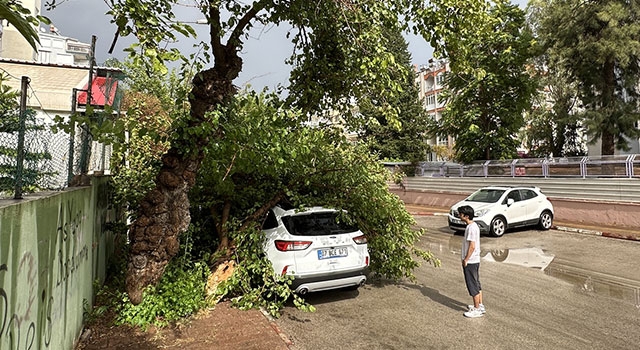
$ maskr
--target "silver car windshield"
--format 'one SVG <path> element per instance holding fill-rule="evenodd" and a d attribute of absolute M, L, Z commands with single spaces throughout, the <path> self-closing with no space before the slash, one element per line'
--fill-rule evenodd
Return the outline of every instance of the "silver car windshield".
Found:
<path fill-rule="evenodd" d="M 489 203 L 493 203 L 497 202 L 501 198 L 505 191 L 506 190 L 494 189 L 480 189 L 467 198 L 466 201 L 480 202 Z"/>
<path fill-rule="evenodd" d="M 289 233 L 293 235 L 308 236 L 328 235 L 349 233 L 357 231 L 357 227 L 347 224 L 344 220 L 339 220 L 337 212 L 326 212 L 324 213 L 315 213 L 300 215 L 282 217 L 282 222 Z"/>

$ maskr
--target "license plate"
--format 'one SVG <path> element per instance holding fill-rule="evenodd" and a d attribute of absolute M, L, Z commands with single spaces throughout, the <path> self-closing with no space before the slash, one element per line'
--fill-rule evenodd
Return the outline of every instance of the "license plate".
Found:
<path fill-rule="evenodd" d="M 460 220 L 455 218 L 452 218 L 452 222 L 456 224 L 462 225 L 464 223 Z"/>
<path fill-rule="evenodd" d="M 342 257 L 346 257 L 347 255 L 347 248 L 343 247 L 340 248 L 322 249 L 317 250 L 318 258 L 320 260 L 334 258 Z"/>

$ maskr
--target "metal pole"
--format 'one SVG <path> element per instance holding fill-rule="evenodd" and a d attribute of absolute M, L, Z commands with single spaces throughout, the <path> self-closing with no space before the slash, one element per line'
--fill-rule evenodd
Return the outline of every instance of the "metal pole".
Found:
<path fill-rule="evenodd" d="M 90 61 L 88 83 L 87 94 L 87 98 L 85 108 L 85 113 L 91 120 L 92 113 L 94 112 L 90 112 L 92 102 L 92 93 L 93 75 L 93 71 L 95 59 L 95 49 L 96 37 L 97 36 L 93 35 L 91 44 L 90 53 Z M 86 175 L 88 172 L 89 165 L 89 161 L 91 156 L 91 144 L 88 125 L 83 125 L 82 145 L 81 164 L 80 162 L 81 170 L 81 174 Z"/>
<path fill-rule="evenodd" d="M 22 199 L 22 179 L 23 173 L 24 151 L 24 143 L 26 119 L 26 104 L 27 90 L 30 80 L 27 76 L 22 76 L 21 85 L 20 113 L 19 120 L 19 127 L 17 151 L 15 185 L 15 190 L 14 199 Z"/>
<path fill-rule="evenodd" d="M 92 89 L 93 75 L 93 71 L 95 59 L 95 49 L 96 37 L 94 34 L 92 37 L 90 52 L 90 59 L 89 74 L 88 81 L 87 98 L 85 110 L 86 108 L 86 110 L 91 106 L 92 102 Z"/>
<path fill-rule="evenodd" d="M 70 119 L 70 133 L 69 150 L 68 173 L 67 184 L 71 183 L 73 178 L 74 166 L 75 130 L 75 123 L 73 119 Z M 77 97 L 78 89 L 74 87 L 72 91 L 71 114 L 72 118 L 76 113 Z"/>

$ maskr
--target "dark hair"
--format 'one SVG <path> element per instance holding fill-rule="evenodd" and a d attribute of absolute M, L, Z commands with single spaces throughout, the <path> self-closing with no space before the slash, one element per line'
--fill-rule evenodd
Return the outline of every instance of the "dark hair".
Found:
<path fill-rule="evenodd" d="M 472 220 L 474 216 L 474 210 L 471 206 L 465 205 L 458 208 L 458 212 L 465 215 L 470 219 Z"/>

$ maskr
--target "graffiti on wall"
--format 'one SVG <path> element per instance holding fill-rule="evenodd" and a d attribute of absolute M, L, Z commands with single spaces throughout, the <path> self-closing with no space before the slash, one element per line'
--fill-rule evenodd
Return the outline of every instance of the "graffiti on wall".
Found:
<path fill-rule="evenodd" d="M 57 223 L 48 233 L 32 233 L 33 239 L 12 241 L 8 253 L 21 251 L 21 256 L 3 256 L 0 249 L 0 348 L 22 350 L 51 348 L 53 335 L 64 337 L 65 321 L 54 324 L 54 320 L 66 320 L 65 312 L 68 312 L 67 301 L 72 299 L 79 288 L 74 287 L 74 278 L 83 266 L 88 266 L 90 252 L 85 238 L 91 237 L 91 233 L 83 232 L 85 217 L 82 209 L 75 207 L 72 200 L 59 203 Z M 28 230 L 16 230 L 15 235 L 25 234 Z M 61 331 L 56 331 L 59 326 Z"/>

